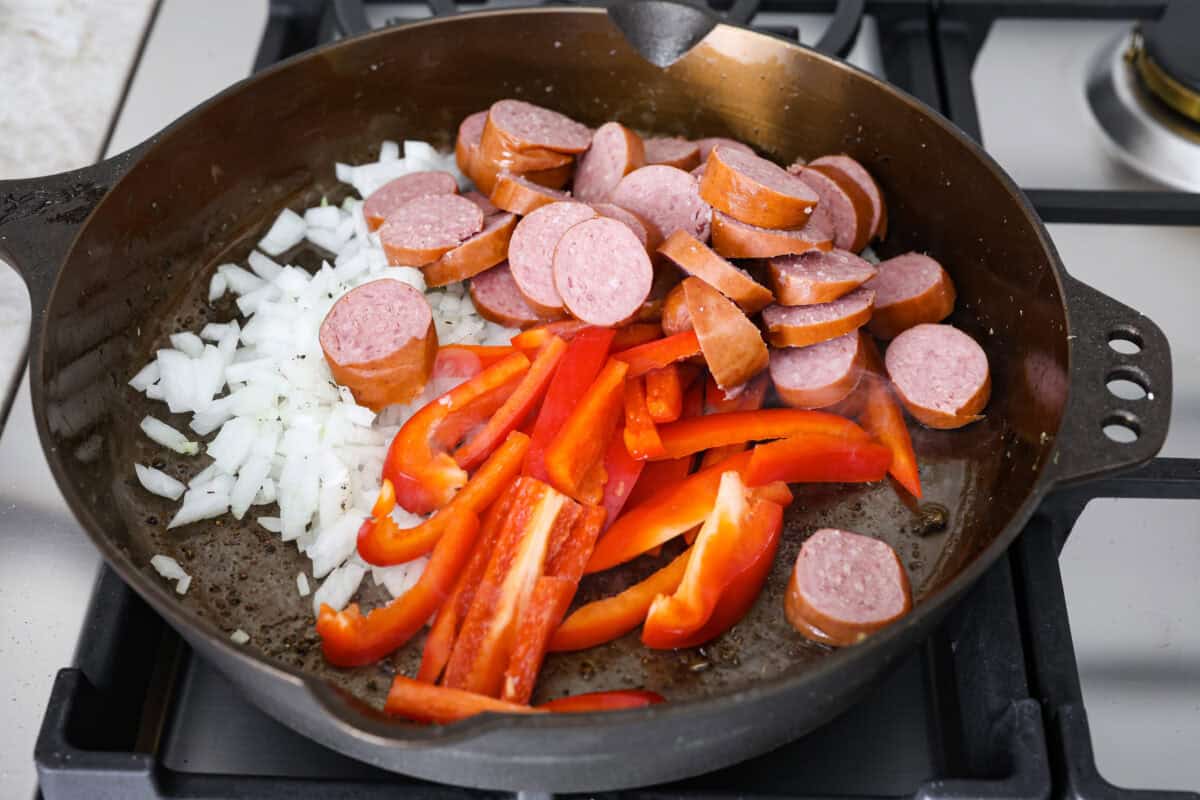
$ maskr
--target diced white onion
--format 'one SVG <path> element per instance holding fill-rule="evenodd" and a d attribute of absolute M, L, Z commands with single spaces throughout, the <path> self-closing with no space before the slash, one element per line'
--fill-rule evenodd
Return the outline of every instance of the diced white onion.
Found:
<path fill-rule="evenodd" d="M 228 288 L 226 276 L 219 272 L 214 274 L 210 280 L 208 295 L 208 301 L 212 303 L 224 296 Z"/>
<path fill-rule="evenodd" d="M 152 385 L 158 382 L 160 375 L 159 368 L 157 360 L 150 362 L 139 371 L 128 383 L 131 387 L 140 392 L 144 392 Z"/>
<path fill-rule="evenodd" d="M 336 611 L 342 610 L 347 604 L 358 589 L 366 570 L 362 565 L 352 562 L 347 562 L 333 571 L 313 594 L 313 607 L 314 617 L 318 613 L 322 605 L 328 605 Z"/>
<path fill-rule="evenodd" d="M 298 592 L 301 598 L 306 597 L 311 593 L 310 585 L 306 575 L 303 571 L 297 574 L 296 580 Z"/>
<path fill-rule="evenodd" d="M 176 581 L 176 590 L 180 595 L 185 594 L 191 582 L 191 577 L 174 558 L 161 554 L 156 554 L 149 559 L 151 565 L 162 578 Z"/>
<path fill-rule="evenodd" d="M 230 639 L 236 644 L 243 645 L 250 641 L 250 636 L 243 630 L 239 628 L 230 635 Z"/>
<path fill-rule="evenodd" d="M 306 226 L 302 217 L 290 209 L 284 209 L 280 214 L 258 245 L 261 250 L 271 256 L 277 256 L 299 243 L 304 237 Z"/>
<path fill-rule="evenodd" d="M 183 494 L 186 488 L 184 484 L 158 469 L 140 464 L 135 463 L 135 473 L 142 486 L 151 493 L 172 500 L 178 500 Z"/>
<path fill-rule="evenodd" d="M 183 455 L 196 455 L 199 451 L 199 445 L 195 442 L 189 440 L 182 433 L 154 417 L 145 416 L 140 424 L 142 431 L 153 441 Z"/>

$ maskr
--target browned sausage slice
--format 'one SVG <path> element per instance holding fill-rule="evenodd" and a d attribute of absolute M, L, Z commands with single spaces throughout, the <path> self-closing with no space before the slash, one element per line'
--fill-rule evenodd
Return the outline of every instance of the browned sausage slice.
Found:
<path fill-rule="evenodd" d="M 602 216 L 617 220 L 628 226 L 639 239 L 647 250 L 651 249 L 651 232 L 648 225 L 637 215 L 621 207 L 611 203 L 591 203 L 592 208 Z"/>
<path fill-rule="evenodd" d="M 741 385 L 767 367 L 769 358 L 767 348 L 758 329 L 740 309 L 717 290 L 698 278 L 690 277 L 683 281 L 686 305 L 706 363 L 718 387 L 727 391 Z"/>
<path fill-rule="evenodd" d="M 523 176 L 502 172 L 497 177 L 496 183 L 489 200 L 499 209 L 521 215 L 527 215 L 538 208 L 553 202 L 570 199 L 570 194 L 542 186 Z"/>
<path fill-rule="evenodd" d="M 589 205 L 575 202 L 555 202 L 541 208 L 518 221 L 509 244 L 509 265 L 516 284 L 530 306 L 543 316 L 562 315 L 563 303 L 554 283 L 553 259 L 555 249 L 559 241 L 569 228 L 597 215 Z"/>
<path fill-rule="evenodd" d="M 946 318 L 953 310 L 956 298 L 954 285 L 945 269 L 935 260 L 925 255 L 913 252 L 900 255 L 882 262 L 878 266 L 878 275 L 866 284 L 876 295 L 876 308 L 868 330 L 879 339 L 890 339 L 917 324 L 938 322 Z"/>
<path fill-rule="evenodd" d="M 428 287 L 438 287 L 469 278 L 494 266 L 505 260 L 510 240 L 518 218 L 512 213 L 499 213 L 486 218 L 483 230 L 444 255 L 436 261 L 421 268 Z"/>
<path fill-rule="evenodd" d="M 734 149 L 727 149 L 717 146 L 710 153 L 700 185 L 700 196 L 713 207 L 740 221 L 764 228 L 796 228 L 805 225 L 818 201 L 818 194 L 798 177 L 766 159 Z"/>
<path fill-rule="evenodd" d="M 950 325 L 922 324 L 909 329 L 895 338 L 887 349 L 885 357 L 886 368 L 898 395 L 912 416 L 929 427 L 941 429 L 958 428 L 981 419 L 980 413 L 990 398 L 990 373 L 986 354 L 973 338 Z"/>
<path fill-rule="evenodd" d="M 473 175 L 475 168 L 474 164 L 479 151 L 480 143 L 488 112 L 480 111 L 467 116 L 461 122 L 458 129 L 455 148 L 456 163 L 461 172 L 474 180 Z"/>
<path fill-rule="evenodd" d="M 484 217 L 478 206 L 466 198 L 455 194 L 424 196 L 405 204 L 390 215 L 378 233 L 390 265 L 422 266 L 436 260 L 482 229 Z"/>
<path fill-rule="evenodd" d="M 754 314 L 776 300 L 771 292 L 752 278 L 744 271 L 733 265 L 685 231 L 679 230 L 674 233 L 658 248 L 658 252 L 663 254 L 688 274 L 702 279 L 732 300 L 747 314 Z"/>
<path fill-rule="evenodd" d="M 486 218 L 500 212 L 500 209 L 493 205 L 488 197 L 477 191 L 471 190 L 462 195 L 470 200 L 478 206 Z"/>
<path fill-rule="evenodd" d="M 703 242 L 709 240 L 711 209 L 700 197 L 696 180 L 688 172 L 664 165 L 651 165 L 633 171 L 622 179 L 610 197 L 611 202 L 638 215 L 655 229 L 652 238 L 663 239 L 678 230 L 684 230 Z"/>
<path fill-rule="evenodd" d="M 772 305 L 763 310 L 763 321 L 767 328 L 769 341 L 776 347 L 794 347 L 807 346 L 838 337 L 856 330 L 865 324 L 871 317 L 875 293 L 865 288 L 859 288 L 832 302 L 814 305 L 800 306 Z"/>
<path fill-rule="evenodd" d="M 450 173 L 442 171 L 424 171 L 407 174 L 386 183 L 366 198 L 362 210 L 369 229 L 374 230 L 380 227 L 391 213 L 412 200 L 425 196 L 457 193 L 458 189 L 456 180 Z"/>
<path fill-rule="evenodd" d="M 662 164 L 675 167 L 687 171 L 694 169 L 700 164 L 700 152 L 698 144 L 679 137 L 656 137 L 645 140 L 645 160 L 647 164 Z"/>
<path fill-rule="evenodd" d="M 881 240 L 886 238 L 888 217 L 886 203 L 882 191 L 872 175 L 860 162 L 845 154 L 823 156 L 811 162 L 810 166 L 831 168 L 841 172 L 851 181 L 857 184 L 867 197 L 872 207 L 872 237 Z"/>
<path fill-rule="evenodd" d="M 430 306 L 421 292 L 408 284 L 389 279 L 380 279 L 360 286 L 343 295 L 332 307 L 320 327 L 319 340 L 334 380 L 350 389 L 359 404 L 377 410 L 391 404 L 407 402 L 421 392 L 432 369 L 437 352 L 438 340 Z"/>
<path fill-rule="evenodd" d="M 864 354 L 860 334 L 856 331 L 810 346 L 773 349 L 770 356 L 770 375 L 780 397 L 785 404 L 798 408 L 825 408 L 843 400 L 856 388 L 863 374 Z"/>
<path fill-rule="evenodd" d="M 508 147 L 517 151 L 527 151 L 533 149 L 544 149 L 562 153 L 577 154 L 586 151 L 591 141 L 592 134 L 589 128 L 556 111 L 515 99 L 506 99 L 495 102 L 489 109 L 484 138 L 488 138 L 488 128 L 496 135 L 503 138 Z"/>
<path fill-rule="evenodd" d="M 682 282 L 670 290 L 665 299 L 661 314 L 661 326 L 665 335 L 670 336 L 692 330 L 693 326 L 690 314 L 687 308 L 685 293 Z"/>
<path fill-rule="evenodd" d="M 872 207 L 867 196 L 858 185 L 839 171 L 810 164 L 799 169 L 797 176 L 817 193 L 820 199 L 820 205 L 829 212 L 834 234 L 834 244 L 837 248 L 857 253 L 865 247 L 872 235 Z"/>
<path fill-rule="evenodd" d="M 479 314 L 488 320 L 507 327 L 525 328 L 538 323 L 544 320 L 526 302 L 519 290 L 507 264 L 500 264 L 475 276 L 470 280 L 469 289 L 472 300 Z"/>
<path fill-rule="evenodd" d="M 636 134 L 618 122 L 609 122 L 602 125 L 594 132 L 589 149 L 580 157 L 573 187 L 575 198 L 593 203 L 606 200 L 624 176 L 646 164 L 643 140 Z"/>
<path fill-rule="evenodd" d="M 770 279 L 778 302 L 783 305 L 807 305 L 830 302 L 852 291 L 877 275 L 877 270 L 872 264 L 852 253 L 842 250 L 832 250 L 827 252 L 813 251 L 799 255 L 791 255 L 773 258 L 768 263 Z M 878 308 L 878 295 L 875 302 Z"/>
<path fill-rule="evenodd" d="M 832 248 L 832 229 L 825 224 L 819 208 L 808 224 L 798 229 L 784 230 L 764 228 L 747 224 L 716 210 L 712 214 L 712 244 L 715 251 L 727 258 L 766 258 L 783 255 L 804 253 L 813 250 L 828 250 Z"/>
<path fill-rule="evenodd" d="M 896 553 L 887 543 L 845 530 L 826 528 L 815 532 L 803 543 L 790 579 L 785 600 L 785 614 L 793 626 L 805 636 L 836 646 L 846 646 L 854 644 L 906 614 L 913 607 L 908 577 Z"/>
<path fill-rule="evenodd" d="M 630 228 L 618 220 L 601 217 L 581 222 L 569 228 L 559 240 L 553 255 L 554 286 L 567 309 L 575 318 L 593 325 L 614 326 L 633 318 L 649 295 L 654 277 L 654 272 L 646 250 Z"/>
<path fill-rule="evenodd" d="M 708 137 L 694 141 L 699 150 L 700 161 L 702 164 L 706 162 L 713 148 L 719 145 L 724 147 L 728 150 L 736 150 L 750 154 L 754 154 L 753 148 L 739 141 L 724 137 Z"/>

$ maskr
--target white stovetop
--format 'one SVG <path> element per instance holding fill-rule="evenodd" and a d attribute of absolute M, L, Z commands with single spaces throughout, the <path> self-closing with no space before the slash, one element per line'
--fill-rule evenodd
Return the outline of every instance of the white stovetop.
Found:
<path fill-rule="evenodd" d="M 1193 788 L 1200 786 L 1200 761 L 1193 756 L 1200 733 L 1200 519 L 1195 502 L 1102 501 L 1086 511 L 1063 555 L 1063 572 L 1098 762 L 1104 775 L 1115 783 L 1140 787 Z M 0 682 L 7 723 L 0 731 L 0 783 L 6 796 L 13 787 L 34 787 L 32 748 L 55 670 L 69 663 L 97 564 L 96 555 L 66 510 L 44 462 L 33 429 L 26 383 L 0 439 L 0 632 Z M 1024 187 L 1152 189 L 1153 184 L 1107 158 L 1090 130 L 1082 96 L 1082 69 L 1093 51 L 1125 27 L 1120 23 L 998 23 L 980 57 L 974 74 L 986 146 Z M 1176 385 L 1168 455 L 1200 457 L 1200 344 L 1197 340 L 1194 307 L 1200 293 L 1200 228 L 1138 228 L 1056 225 L 1050 230 L 1071 273 L 1146 313 L 1163 327 L 1172 343 Z M 113 137 L 111 153 L 132 145 L 250 70 L 266 16 L 266 2 L 163 0 Z M 27 304 L 12 278 L 0 266 L 0 381 L 13 361 L 15 334 L 26 325 L 12 311 Z M 878 50 L 873 26 L 868 26 L 851 60 L 878 71 Z M 797 14 L 806 42 L 821 33 L 821 19 Z M 5 12 L 0 6 L 0 51 L 4 49 Z M 112 61 L 124 51 L 113 45 Z"/>

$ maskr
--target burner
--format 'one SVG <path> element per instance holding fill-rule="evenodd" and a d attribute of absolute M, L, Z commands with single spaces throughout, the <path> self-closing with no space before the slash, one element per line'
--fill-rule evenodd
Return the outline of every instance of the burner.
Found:
<path fill-rule="evenodd" d="M 1200 30 L 1200 5 L 1192 0 L 1186 2 L 1172 1 L 1159 19 L 1142 25 L 1141 48 L 1134 51 L 1133 62 L 1143 82 L 1156 97 L 1193 122 L 1200 123 L 1200 49 L 1195 38 Z"/>

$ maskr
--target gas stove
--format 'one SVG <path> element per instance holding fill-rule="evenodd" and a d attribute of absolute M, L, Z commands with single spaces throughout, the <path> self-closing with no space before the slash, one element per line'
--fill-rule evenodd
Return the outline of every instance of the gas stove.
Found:
<path fill-rule="evenodd" d="M 690 780 L 618 794 L 646 797 L 776 796 L 1105 797 L 1127 792 L 1113 784 L 1161 789 L 1200 788 L 1195 742 L 1200 741 L 1200 514 L 1200 461 L 1200 400 L 1200 353 L 1190 301 L 1200 296 L 1200 276 L 1192 263 L 1200 248 L 1200 196 L 1166 186 L 1115 137 L 1089 97 L 1099 74 L 1132 87 L 1124 54 L 1169 5 L 1163 0 L 763 0 L 751 25 L 839 54 L 915 94 L 976 136 L 1026 190 L 1044 218 L 1070 272 L 1155 319 L 1172 341 L 1175 381 L 1172 431 L 1162 458 L 1134 473 L 1058 494 L 1047 502 L 1018 541 L 929 641 L 850 711 L 811 735 L 757 759 Z M 487 797 L 491 794 L 433 784 L 376 770 L 324 749 L 259 713 L 103 566 L 70 517 L 41 457 L 23 384 L 0 441 L 0 533 L 29 544 L 0 564 L 0 591 L 12 597 L 8 609 L 42 603 L 11 636 L 31 657 L 5 667 L 5 684 L 23 688 L 2 752 L 20 752 L 19 761 L 3 761 L 3 784 L 22 795 L 33 783 L 28 754 L 39 721 L 35 761 L 43 797 Z M 306 0 L 195 5 L 184 0 L 162 0 L 154 15 L 107 149 L 114 153 L 136 143 L 229 82 L 323 41 L 418 17 L 483 7 L 485 3 Z M 1200 130 L 1139 87 L 1138 101 L 1173 121 L 1161 136 Z M 1116 380 L 1095 390 L 1136 398 L 1137 384 Z M 486 6 L 525 3 L 487 0 Z"/>

